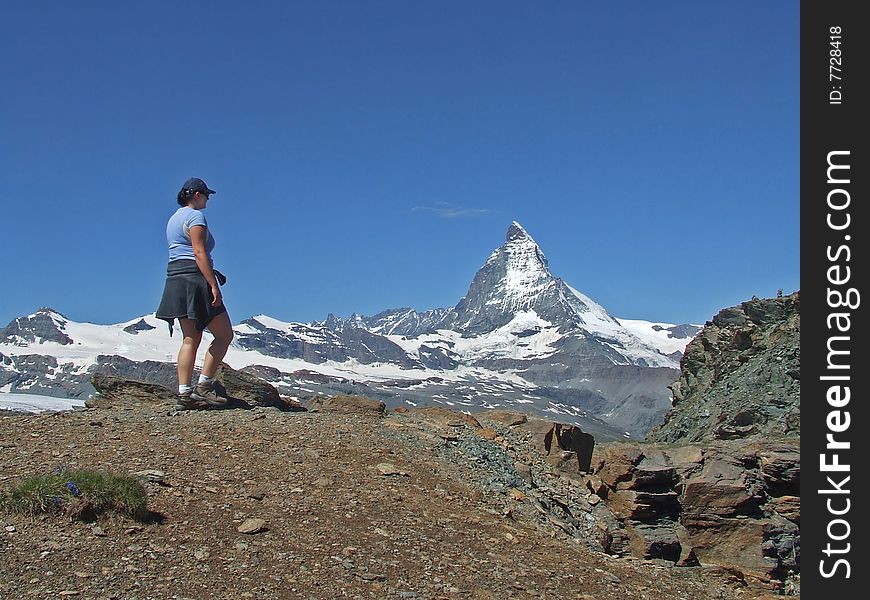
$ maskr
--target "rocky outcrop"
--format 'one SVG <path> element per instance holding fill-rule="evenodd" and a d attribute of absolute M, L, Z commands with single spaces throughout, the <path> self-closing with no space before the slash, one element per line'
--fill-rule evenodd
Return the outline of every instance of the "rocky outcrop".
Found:
<path fill-rule="evenodd" d="M 97 393 L 85 403 L 88 408 L 106 408 L 139 404 L 152 405 L 173 405 L 177 393 L 166 386 L 145 381 L 101 373 L 96 373 L 91 377 L 91 382 Z M 252 374 L 233 369 L 223 362 L 215 376 L 217 394 L 229 399 L 228 408 L 274 407 L 284 410 L 306 410 L 300 406 L 284 399 L 273 386 Z"/>
<path fill-rule="evenodd" d="M 720 311 L 688 346 L 681 361 L 681 377 L 669 387 L 673 393 L 673 407 L 660 427 L 650 432 L 648 440 L 665 442 L 696 442 L 718 440 L 757 438 L 794 438 L 800 435 L 800 296 L 797 292 L 784 297 L 771 299 L 753 299 L 740 305 Z"/>
<path fill-rule="evenodd" d="M 417 409 L 403 412 L 404 420 L 386 419 L 393 430 L 413 437 L 423 446 L 460 464 L 471 464 L 480 470 L 480 479 L 494 492 L 504 493 L 517 502 L 510 509 L 538 516 L 538 522 L 579 543 L 612 555 L 705 570 L 718 570 L 753 588 L 780 592 L 793 585 L 800 566 L 799 446 L 794 442 L 779 443 L 722 441 L 701 445 L 671 445 L 630 442 L 600 444 L 595 447 L 589 473 L 579 466 L 577 453 L 565 434 L 572 431 L 560 423 L 525 417 L 509 411 L 485 411 L 470 417 L 443 409 Z"/>
<path fill-rule="evenodd" d="M 161 385 L 97 373 L 92 376 L 91 383 L 98 393 L 84 402 L 87 408 L 108 408 L 141 404 L 150 405 L 170 405 L 174 402 L 176 395 L 173 391 Z"/>
<path fill-rule="evenodd" d="M 493 439 L 521 436 L 559 476 L 559 481 L 517 463 L 517 470 L 532 486 L 526 493 L 536 498 L 548 519 L 568 535 L 613 555 L 667 561 L 679 567 L 721 568 L 752 586 L 781 591 L 800 569 L 800 450 L 797 440 L 781 442 L 755 441 L 719 441 L 708 444 L 672 445 L 629 442 L 604 443 L 595 447 L 589 471 L 578 466 L 579 454 L 565 445 L 557 446 L 560 430 L 564 439 L 565 425 L 536 419 L 514 420 L 510 415 L 485 412 L 480 415 L 482 423 L 502 422 L 514 432 L 509 436 L 501 432 Z"/>
<path fill-rule="evenodd" d="M 799 572 L 800 549 L 799 448 L 798 443 L 754 442 L 719 442 L 709 445 L 670 446 L 627 443 L 606 444 L 594 459 L 594 475 L 588 481 L 604 483 L 598 492 L 627 535 L 631 554 L 641 558 L 661 558 L 683 565 L 719 566 L 739 571 L 744 578 L 775 587 L 793 572 Z"/>

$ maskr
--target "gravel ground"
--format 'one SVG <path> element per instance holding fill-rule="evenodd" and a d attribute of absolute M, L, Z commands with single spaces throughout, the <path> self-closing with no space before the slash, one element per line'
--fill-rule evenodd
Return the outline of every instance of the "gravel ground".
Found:
<path fill-rule="evenodd" d="M 580 535 L 582 524 L 568 531 L 553 522 L 553 497 L 573 499 L 571 482 L 554 474 L 526 440 L 502 425 L 475 414 L 496 436 L 488 440 L 457 416 L 448 419 L 415 413 L 357 414 L 282 412 L 272 409 L 207 411 L 176 414 L 164 407 L 134 407 L 33 415 L 8 414 L 0 418 L 0 489 L 9 490 L 18 479 L 62 467 L 95 468 L 118 473 L 161 471 L 146 484 L 152 516 L 146 523 L 111 514 L 89 524 L 57 515 L 34 517 L 0 513 L 4 530 L 0 535 L 0 598 L 211 598 L 221 594 L 239 598 L 631 598 L 645 599 L 748 598 L 753 594 L 720 570 L 670 568 L 654 561 L 614 558 L 589 549 L 595 545 Z M 239 532 L 255 518 L 253 534 Z"/>

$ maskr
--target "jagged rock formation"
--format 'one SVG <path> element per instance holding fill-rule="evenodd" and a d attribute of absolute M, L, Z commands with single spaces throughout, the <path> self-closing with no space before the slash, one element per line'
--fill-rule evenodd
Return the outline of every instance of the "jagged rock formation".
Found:
<path fill-rule="evenodd" d="M 629 553 L 642 558 L 661 558 L 683 565 L 718 565 L 739 570 L 744 578 L 775 587 L 800 570 L 800 449 L 797 443 L 756 441 L 748 444 L 744 442 L 718 442 L 712 445 L 656 446 L 627 443 L 605 444 L 595 461 L 594 475 L 589 480 L 619 523 L 619 531 L 626 543 L 616 549 L 617 553 Z"/>
<path fill-rule="evenodd" d="M 773 438 L 798 437 L 800 432 L 799 404 L 800 396 L 800 293 L 796 293 L 780 298 L 751 300 L 719 312 L 687 347 L 681 362 L 681 377 L 672 385 L 673 405 L 662 425 L 650 433 L 649 440 L 668 442 L 695 442 L 719 439 Z"/>

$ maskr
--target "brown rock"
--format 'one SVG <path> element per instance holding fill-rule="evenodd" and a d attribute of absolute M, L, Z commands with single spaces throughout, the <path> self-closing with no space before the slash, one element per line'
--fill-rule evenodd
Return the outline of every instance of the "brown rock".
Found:
<path fill-rule="evenodd" d="M 791 495 L 796 497 L 800 492 L 800 448 L 796 446 L 790 446 L 782 444 L 772 449 L 763 449 L 759 451 L 760 463 L 760 471 L 765 485 L 770 495 L 775 496 Z"/>
<path fill-rule="evenodd" d="M 215 392 L 232 400 L 252 406 L 271 406 L 281 408 L 288 408 L 287 403 L 283 400 L 275 387 L 255 375 L 233 369 L 227 363 L 222 363 L 215 377 L 219 385 Z"/>
<path fill-rule="evenodd" d="M 700 446 L 690 445 L 681 445 L 669 447 L 663 450 L 667 463 L 673 466 L 682 474 L 693 472 L 699 470 L 704 459 L 704 451 Z"/>
<path fill-rule="evenodd" d="M 593 493 L 603 498 L 607 496 L 607 487 L 601 479 L 601 478 L 596 475 L 588 475 L 585 480 L 586 487 Z"/>
<path fill-rule="evenodd" d="M 571 473 L 588 472 L 592 470 L 591 463 L 594 446 L 594 439 L 592 435 L 584 432 L 578 427 L 561 423 L 532 418 L 519 426 L 522 430 L 530 432 L 532 436 L 531 443 L 539 452 L 547 457 L 547 461 L 557 468 Z M 576 460 L 576 466 L 570 463 Z"/>
<path fill-rule="evenodd" d="M 580 427 L 554 423 L 552 429 L 545 435 L 544 444 L 549 453 L 552 446 L 555 451 L 555 446 L 576 453 L 578 464 L 578 472 L 591 472 L 591 461 L 595 443 L 593 435 L 583 432 Z"/>
<path fill-rule="evenodd" d="M 390 463 L 379 463 L 376 468 L 383 475 L 393 475 L 408 476 L 408 473 L 397 468 L 394 464 Z"/>
<path fill-rule="evenodd" d="M 736 568 L 742 573 L 753 572 L 759 574 L 771 573 L 777 566 L 775 559 L 764 556 L 763 549 L 765 538 L 765 522 L 748 517 L 728 518 L 712 515 L 683 519 L 683 523 L 690 534 L 692 547 L 701 565 L 716 565 Z"/>
<path fill-rule="evenodd" d="M 522 502 L 526 500 L 526 495 L 520 490 L 516 488 L 512 488 L 508 491 L 511 498 L 519 502 Z"/>
<path fill-rule="evenodd" d="M 676 491 L 670 490 L 658 492 L 627 490 L 611 490 L 608 494 L 608 506 L 617 517 L 628 518 L 639 521 L 649 521 L 678 514 L 680 509 L 679 496 Z"/>
<path fill-rule="evenodd" d="M 796 496 L 783 496 L 769 499 L 767 506 L 783 517 L 800 526 L 800 498 Z"/>
<path fill-rule="evenodd" d="M 309 402 L 308 409 L 312 411 L 363 415 L 384 416 L 386 412 L 386 407 L 383 402 L 357 396 L 339 395 L 330 397 L 318 397 Z"/>
<path fill-rule="evenodd" d="M 701 472 L 685 481 L 683 485 L 682 505 L 684 514 L 704 516 L 710 515 L 727 516 L 750 513 L 760 505 L 763 495 L 758 486 L 752 481 L 748 472 L 734 459 L 722 457 L 707 460 Z"/>
<path fill-rule="evenodd" d="M 693 547 L 690 533 L 683 525 L 679 524 L 675 528 L 675 532 L 681 545 L 680 555 L 675 564 L 678 566 L 686 566 L 690 567 L 700 565 L 698 559 Z"/>
<path fill-rule="evenodd" d="M 237 527 L 237 532 L 245 534 L 253 534 L 262 531 L 266 525 L 266 521 L 259 518 L 250 518 L 245 520 Z"/>
<path fill-rule="evenodd" d="M 516 462 L 514 466 L 517 472 L 522 478 L 530 483 L 533 483 L 533 476 L 531 467 L 527 464 L 519 462 Z"/>
<path fill-rule="evenodd" d="M 633 479 L 635 466 L 643 459 L 643 453 L 637 445 L 621 444 L 605 446 L 596 466 L 595 472 L 608 487 L 615 488 L 621 481 L 628 481 Z"/>
<path fill-rule="evenodd" d="M 165 387 L 160 385 L 127 379 L 110 375 L 96 374 L 90 379 L 98 394 L 84 403 L 90 408 L 107 408 L 120 406 L 143 405 L 168 405 L 174 402 L 177 394 Z"/>

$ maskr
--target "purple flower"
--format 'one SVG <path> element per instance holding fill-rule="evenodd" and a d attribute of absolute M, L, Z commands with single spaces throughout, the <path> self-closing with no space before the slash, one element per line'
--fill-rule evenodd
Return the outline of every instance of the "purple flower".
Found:
<path fill-rule="evenodd" d="M 74 496 L 78 496 L 80 495 L 80 491 L 78 487 L 74 482 L 70 481 L 66 483 L 66 487 L 70 492 Z"/>

